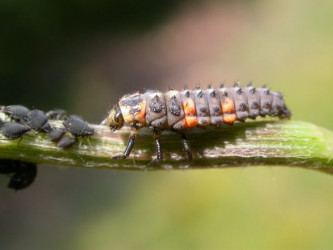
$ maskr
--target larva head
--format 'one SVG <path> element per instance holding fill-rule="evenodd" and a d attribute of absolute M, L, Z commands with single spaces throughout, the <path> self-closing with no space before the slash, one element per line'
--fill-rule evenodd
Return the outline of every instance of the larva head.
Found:
<path fill-rule="evenodd" d="M 117 105 L 113 107 L 109 113 L 108 117 L 101 123 L 108 126 L 109 126 L 112 131 L 114 131 L 120 129 L 124 124 L 124 120 L 120 107 Z"/>

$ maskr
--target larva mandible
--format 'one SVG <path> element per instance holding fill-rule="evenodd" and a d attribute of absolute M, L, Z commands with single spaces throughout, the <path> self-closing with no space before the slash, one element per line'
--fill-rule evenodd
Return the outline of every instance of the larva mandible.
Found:
<path fill-rule="evenodd" d="M 281 118 L 290 118 L 291 113 L 287 107 L 281 93 L 271 91 L 264 86 L 259 88 L 254 88 L 251 83 L 242 89 L 237 83 L 232 87 L 225 87 L 222 85 L 216 89 L 209 87 L 204 90 L 199 87 L 193 90 L 185 89 L 181 91 L 174 90 L 170 90 L 164 93 L 156 90 L 148 90 L 141 94 L 138 92 L 131 94 L 127 94 L 120 99 L 118 104 L 113 107 L 106 118 L 102 123 L 108 126 L 113 131 L 120 129 L 124 124 L 128 125 L 132 128 L 127 146 L 123 154 L 113 157 L 113 159 L 124 159 L 128 157 L 134 145 L 137 132 L 141 127 L 148 127 L 152 130 L 155 142 L 157 154 L 156 162 L 163 160 L 163 155 L 160 140 L 160 135 L 163 130 L 171 130 L 180 133 L 182 137 L 185 150 L 190 161 L 192 160 L 192 155 L 189 143 L 183 130 L 196 127 L 205 127 L 211 125 L 219 126 L 223 124 L 227 124 L 231 125 L 236 121 L 244 122 L 248 118 L 254 119 L 259 116 L 263 117 L 267 115 Z"/>

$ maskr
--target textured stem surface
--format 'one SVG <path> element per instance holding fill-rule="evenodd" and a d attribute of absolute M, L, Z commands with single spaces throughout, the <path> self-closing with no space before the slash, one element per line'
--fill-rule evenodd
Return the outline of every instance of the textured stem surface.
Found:
<path fill-rule="evenodd" d="M 0 159 L 13 159 L 42 164 L 60 165 L 82 167 L 118 169 L 160 169 L 213 168 L 240 166 L 275 165 L 296 167 L 314 168 L 322 171 L 329 172 L 333 169 L 333 132 L 306 122 L 298 121 L 254 121 L 256 122 L 237 123 L 232 126 L 223 126 L 218 128 L 195 129 L 186 131 L 192 150 L 194 159 L 190 164 L 182 147 L 181 137 L 177 134 L 168 131 L 162 132 L 161 143 L 164 153 L 164 159 L 159 165 L 149 164 L 155 157 L 155 146 L 152 134 L 149 130 L 142 129 L 139 133 L 133 151 L 127 160 L 112 160 L 111 157 L 122 153 L 128 140 L 129 131 L 128 127 L 113 133 L 107 127 L 98 125 L 92 125 L 96 130 L 96 134 L 89 139 L 83 138 L 80 147 L 78 143 L 73 148 L 66 150 L 58 148 L 56 144 L 51 142 L 46 134 L 31 132 L 18 144 L 19 140 L 6 140 L 1 136 L 0 145 Z M 52 126 L 62 127 L 61 121 L 51 121 Z"/>

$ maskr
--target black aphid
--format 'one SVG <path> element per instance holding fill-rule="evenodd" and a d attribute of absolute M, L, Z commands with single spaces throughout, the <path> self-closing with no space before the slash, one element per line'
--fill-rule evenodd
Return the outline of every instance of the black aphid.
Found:
<path fill-rule="evenodd" d="M 36 130 L 34 131 L 49 133 L 53 130 L 52 129 L 48 122 L 48 118 L 46 116 L 43 111 L 35 109 L 29 112 L 28 111 L 27 119 L 27 123 L 31 129 Z"/>
<path fill-rule="evenodd" d="M 47 118 L 51 120 L 60 120 L 66 117 L 67 114 L 65 110 L 59 109 L 53 109 L 55 110 L 48 111 L 46 114 Z"/>
<path fill-rule="evenodd" d="M 61 139 L 58 144 L 58 147 L 65 149 L 67 149 L 75 145 L 78 141 L 76 137 L 65 137 Z"/>
<path fill-rule="evenodd" d="M 1 124 L 0 133 L 4 136 L 10 139 L 15 139 L 20 138 L 24 135 L 30 131 L 30 128 L 18 123 L 2 123 L 1 121 Z"/>
<path fill-rule="evenodd" d="M 61 128 L 55 128 L 57 129 L 53 129 L 51 133 L 50 131 L 49 137 L 52 142 L 57 142 L 65 135 L 66 131 L 65 129 Z"/>
<path fill-rule="evenodd" d="M 18 161 L 18 164 L 17 169 L 13 176 L 12 176 L 8 185 L 8 187 L 12 189 L 17 190 L 23 189 L 31 185 L 34 181 L 37 175 L 37 168 L 36 164 L 33 163 L 23 162 Z"/>
<path fill-rule="evenodd" d="M 22 105 L 12 105 L 8 106 L 3 106 L 1 110 L 13 120 L 20 123 L 25 122 L 26 122 L 27 118 L 27 115 L 30 110 L 26 107 Z"/>
<path fill-rule="evenodd" d="M 0 173 L 5 174 L 12 174 L 9 182 L 8 187 L 12 189 L 17 190 L 23 189 L 31 185 L 34 181 L 37 175 L 37 168 L 36 164 L 14 160 L 10 160 L 4 159 L 6 160 L 0 160 Z"/>
<path fill-rule="evenodd" d="M 73 135 L 77 137 L 82 136 L 82 137 L 89 136 L 93 135 L 95 131 L 94 130 L 93 128 L 89 127 L 88 123 L 85 121 L 80 117 L 76 115 L 71 115 L 67 117 L 63 123 L 65 129 Z"/>

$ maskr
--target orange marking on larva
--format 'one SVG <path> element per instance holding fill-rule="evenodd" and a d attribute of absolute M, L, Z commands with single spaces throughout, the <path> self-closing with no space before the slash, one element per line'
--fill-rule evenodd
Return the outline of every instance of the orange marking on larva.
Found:
<path fill-rule="evenodd" d="M 195 116 L 196 112 L 194 101 L 192 99 L 188 99 L 184 105 L 183 103 L 183 107 L 185 114 L 185 116 Z"/>
<path fill-rule="evenodd" d="M 184 127 L 186 128 L 190 128 L 194 127 L 198 124 L 197 119 L 197 117 L 195 116 L 185 116 L 184 123 Z"/>
<path fill-rule="evenodd" d="M 231 98 L 227 97 L 227 99 L 226 97 L 221 105 L 222 111 L 224 113 L 234 113 L 235 111 L 235 107 L 234 102 Z"/>
<path fill-rule="evenodd" d="M 139 106 L 140 107 L 140 111 L 136 116 L 137 119 L 141 121 L 144 120 L 145 120 L 146 110 L 146 101 L 142 101 Z"/>
<path fill-rule="evenodd" d="M 191 128 L 196 126 L 197 124 L 196 110 L 195 104 L 193 100 L 191 99 L 187 99 L 183 105 L 183 107 L 185 115 L 184 124 L 184 128 Z"/>
<path fill-rule="evenodd" d="M 223 121 L 224 123 L 233 124 L 236 120 L 236 115 L 234 114 L 223 114 Z"/>

